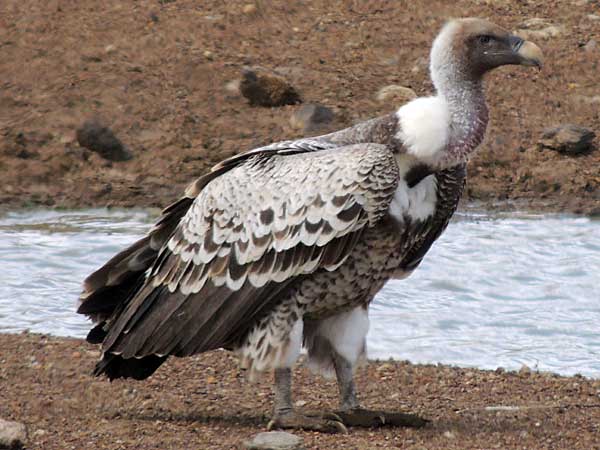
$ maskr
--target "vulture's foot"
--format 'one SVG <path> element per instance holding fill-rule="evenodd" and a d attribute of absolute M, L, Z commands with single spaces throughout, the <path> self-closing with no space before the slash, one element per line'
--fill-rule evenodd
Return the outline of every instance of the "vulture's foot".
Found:
<path fill-rule="evenodd" d="M 429 421 L 416 415 L 398 412 L 392 412 L 371 410 L 360 408 L 355 408 L 342 411 L 336 411 L 336 413 L 342 420 L 346 426 L 355 427 L 379 427 L 383 426 L 404 427 L 420 428 L 426 425 Z"/>
<path fill-rule="evenodd" d="M 329 433 L 348 433 L 347 429 L 339 416 L 333 413 L 309 413 L 301 414 L 294 411 L 290 411 L 284 413 L 278 414 L 271 420 L 267 426 L 268 430 L 277 429 L 299 429 L 322 432 Z"/>

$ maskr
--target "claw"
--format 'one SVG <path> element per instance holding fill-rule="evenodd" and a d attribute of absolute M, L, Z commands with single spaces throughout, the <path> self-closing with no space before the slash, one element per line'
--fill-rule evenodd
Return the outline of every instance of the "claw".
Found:
<path fill-rule="evenodd" d="M 342 419 L 343 423 L 348 426 L 365 427 L 391 426 L 420 428 L 426 425 L 428 421 L 416 415 L 396 412 L 374 411 L 360 408 L 344 411 L 339 411 L 338 414 Z"/>
<path fill-rule="evenodd" d="M 318 413 L 313 416 L 304 414 L 300 414 L 293 411 L 273 417 L 266 426 L 269 431 L 275 428 L 288 429 L 299 429 L 331 433 L 341 433 L 345 434 L 349 432 L 338 415 L 333 413 Z M 329 420 L 328 416 L 334 418 Z"/>
<path fill-rule="evenodd" d="M 346 426 L 340 421 L 333 421 L 333 422 L 338 429 L 338 432 L 341 434 L 348 434 L 348 430 Z"/>

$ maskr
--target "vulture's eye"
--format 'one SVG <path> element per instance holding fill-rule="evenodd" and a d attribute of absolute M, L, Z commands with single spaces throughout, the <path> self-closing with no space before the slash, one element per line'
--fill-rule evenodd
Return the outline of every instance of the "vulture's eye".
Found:
<path fill-rule="evenodd" d="M 485 45 L 489 44 L 492 40 L 492 37 L 488 35 L 483 35 L 478 37 L 479 41 L 479 42 L 484 45 Z"/>

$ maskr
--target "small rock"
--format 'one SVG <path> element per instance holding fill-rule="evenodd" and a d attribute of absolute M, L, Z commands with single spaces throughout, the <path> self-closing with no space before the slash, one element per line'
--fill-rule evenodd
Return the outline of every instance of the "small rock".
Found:
<path fill-rule="evenodd" d="M 392 102 L 399 105 L 407 102 L 417 97 L 416 93 L 412 89 L 402 86 L 393 84 L 384 87 L 379 90 L 376 95 L 376 100 L 383 103 L 388 102 Z"/>
<path fill-rule="evenodd" d="M 395 369 L 395 368 L 392 364 L 388 363 L 384 363 L 377 367 L 376 370 L 377 372 L 390 371 Z"/>
<path fill-rule="evenodd" d="M 236 80 L 232 80 L 226 83 L 225 85 L 225 89 L 228 93 L 238 95 L 240 94 L 240 86 L 241 80 L 237 79 Z"/>
<path fill-rule="evenodd" d="M 116 50 L 116 46 L 111 44 L 112 45 L 107 45 L 104 50 L 107 54 L 111 54 L 115 52 Z"/>
<path fill-rule="evenodd" d="M 213 52 L 207 50 L 203 52 L 203 55 L 206 59 L 211 60 L 215 57 L 214 56 Z"/>
<path fill-rule="evenodd" d="M 588 16 L 587 14 L 587 18 L 592 21 L 600 21 L 600 15 L 593 14 L 589 14 Z"/>
<path fill-rule="evenodd" d="M 251 450 L 290 450 L 301 449 L 302 447 L 303 439 L 290 433 L 279 431 L 273 431 L 271 432 L 263 432 L 256 435 L 252 440 L 244 442 L 244 448 Z"/>
<path fill-rule="evenodd" d="M 576 102 L 581 103 L 588 105 L 595 105 L 600 104 L 600 95 L 584 96 L 586 95 L 576 95 L 572 97 Z"/>
<path fill-rule="evenodd" d="M 583 49 L 587 52 L 592 52 L 596 50 L 598 45 L 596 40 L 592 39 L 591 38 L 583 47 Z"/>
<path fill-rule="evenodd" d="M 523 364 L 519 370 L 519 374 L 522 376 L 529 376 L 531 375 L 531 371 L 530 367 L 525 364 Z"/>
<path fill-rule="evenodd" d="M 243 6 L 242 11 L 245 15 L 246 14 L 250 15 L 256 13 L 257 9 L 255 5 L 253 4 L 247 4 Z"/>
<path fill-rule="evenodd" d="M 21 423 L 13 421 L 7 421 L 0 418 L 0 448 L 13 449 L 19 449 L 23 447 L 27 438 L 27 430 L 25 425 Z"/>
<path fill-rule="evenodd" d="M 542 148 L 554 150 L 567 155 L 577 155 L 589 152 L 593 147 L 593 141 L 595 137 L 595 133 L 591 130 L 577 125 L 567 124 L 558 127 L 545 130 L 539 143 Z"/>
<path fill-rule="evenodd" d="M 456 437 L 456 435 L 450 431 L 445 431 L 443 434 L 444 437 L 448 439 L 455 439 Z"/>
<path fill-rule="evenodd" d="M 563 27 L 552 24 L 549 20 L 541 18 L 531 18 L 520 24 L 515 31 L 516 34 L 524 39 L 530 39 L 534 40 L 537 39 L 544 40 L 562 35 L 565 31 Z"/>
<path fill-rule="evenodd" d="M 298 400 L 294 403 L 294 407 L 295 406 L 299 408 L 304 407 L 307 403 L 307 401 L 303 400 Z"/>
<path fill-rule="evenodd" d="M 245 68 L 242 73 L 242 79 L 240 83 L 240 90 L 243 96 L 247 98 L 251 105 L 270 107 L 301 103 L 301 98 L 297 91 L 282 77 L 273 73 L 260 68 Z"/>
<path fill-rule="evenodd" d="M 319 104 L 307 104 L 302 106 L 294 112 L 290 118 L 290 124 L 293 128 L 308 132 L 319 130 L 332 122 L 335 117 L 335 113 L 329 108 Z"/>
<path fill-rule="evenodd" d="M 103 125 L 94 118 L 85 122 L 76 132 L 77 140 L 80 146 L 100 154 L 103 158 L 114 161 L 125 161 L 131 159 L 132 155 L 129 151 L 112 132 L 109 128 Z"/>

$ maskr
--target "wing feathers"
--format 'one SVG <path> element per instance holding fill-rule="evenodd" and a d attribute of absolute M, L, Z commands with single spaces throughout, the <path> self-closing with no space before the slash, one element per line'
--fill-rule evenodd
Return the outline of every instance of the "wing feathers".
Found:
<path fill-rule="evenodd" d="M 366 144 L 302 155 L 257 155 L 246 160 L 242 166 L 231 168 L 226 162 L 216 170 L 229 170 L 208 184 L 194 187 L 199 193 L 159 253 L 143 288 L 138 291 L 111 325 L 104 347 L 107 352 L 121 353 L 123 358 L 174 354 L 180 356 L 228 345 L 252 325 L 282 293 L 302 277 L 319 269 L 334 270 L 345 261 L 366 227 L 373 226 L 387 210 L 398 180 L 398 170 L 392 153 L 385 146 Z M 179 211 L 175 204 L 171 211 Z"/>

